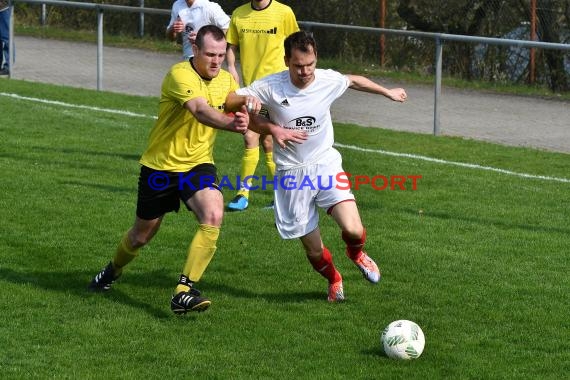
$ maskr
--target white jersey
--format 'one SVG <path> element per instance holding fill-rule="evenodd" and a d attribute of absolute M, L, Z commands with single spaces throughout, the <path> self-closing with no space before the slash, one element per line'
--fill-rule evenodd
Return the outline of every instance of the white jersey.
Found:
<path fill-rule="evenodd" d="M 288 143 L 287 149 L 275 149 L 273 155 L 275 163 L 280 170 L 316 163 L 323 162 L 334 148 L 334 133 L 330 110 L 332 103 L 344 93 L 349 85 L 349 79 L 344 75 L 333 70 L 315 69 L 315 80 L 306 88 L 300 89 L 292 84 L 288 71 L 272 74 L 254 82 L 249 86 L 235 91 L 239 95 L 249 95 L 257 97 L 268 111 L 272 122 L 285 128 L 306 131 L 309 139 L 300 144 Z"/>
<path fill-rule="evenodd" d="M 224 30 L 228 29 L 230 21 L 230 17 L 225 13 L 219 4 L 206 0 L 196 0 L 191 7 L 188 7 L 186 0 L 176 0 L 172 7 L 171 18 L 167 29 L 171 27 L 179 16 L 185 27 L 182 34 L 183 54 L 183 58 L 187 59 L 193 56 L 192 46 L 188 39 L 188 35 L 193 31 L 197 32 L 202 26 L 213 24 Z"/>

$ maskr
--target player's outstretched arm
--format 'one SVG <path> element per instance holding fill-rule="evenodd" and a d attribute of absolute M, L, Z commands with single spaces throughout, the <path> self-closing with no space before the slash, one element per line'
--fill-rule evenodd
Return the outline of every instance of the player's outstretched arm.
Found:
<path fill-rule="evenodd" d="M 205 98 L 198 97 L 200 98 L 194 98 L 184 103 L 184 107 L 195 116 L 199 122 L 210 127 L 244 134 L 247 131 L 250 120 L 246 106 L 242 106 L 232 117 L 224 113 L 216 111 L 211 107 L 208 104 Z"/>
<path fill-rule="evenodd" d="M 349 79 L 350 83 L 349 87 L 355 90 L 377 94 L 382 95 L 394 101 L 403 102 L 407 100 L 407 95 L 404 89 L 400 88 L 388 89 L 376 83 L 365 77 L 358 75 L 346 75 Z"/>

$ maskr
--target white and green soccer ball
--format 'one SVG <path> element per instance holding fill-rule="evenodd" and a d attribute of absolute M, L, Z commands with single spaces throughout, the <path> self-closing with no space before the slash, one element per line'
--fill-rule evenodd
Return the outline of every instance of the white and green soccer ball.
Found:
<path fill-rule="evenodd" d="M 425 337 L 423 331 L 415 322 L 407 320 L 398 320 L 391 323 L 385 328 L 381 334 L 381 343 L 384 351 L 389 358 L 408 360 L 417 358 L 422 354 L 425 344 Z"/>

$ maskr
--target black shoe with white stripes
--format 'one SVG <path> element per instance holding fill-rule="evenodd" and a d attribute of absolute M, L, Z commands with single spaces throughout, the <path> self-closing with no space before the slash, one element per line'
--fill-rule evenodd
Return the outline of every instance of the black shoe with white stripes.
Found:
<path fill-rule="evenodd" d="M 108 262 L 110 263 L 98 273 L 93 279 L 89 285 L 88 290 L 96 292 L 108 291 L 111 287 L 114 282 L 120 275 L 116 275 L 112 262 Z"/>
<path fill-rule="evenodd" d="M 180 292 L 173 296 L 171 300 L 171 310 L 176 314 L 184 314 L 190 311 L 195 311 L 199 312 L 204 311 L 210 306 L 211 302 L 209 299 L 201 297 L 201 292 L 198 290 L 193 288 L 194 283 L 188 279 L 185 275 L 181 274 L 178 283 L 190 287 L 189 291 L 184 292 Z"/>
<path fill-rule="evenodd" d="M 201 312 L 207 310 L 211 303 L 210 299 L 204 298 L 199 296 L 197 290 L 192 289 L 187 292 L 180 292 L 172 297 L 171 302 L 171 310 L 176 314 L 185 314 L 189 311 L 194 311 Z"/>

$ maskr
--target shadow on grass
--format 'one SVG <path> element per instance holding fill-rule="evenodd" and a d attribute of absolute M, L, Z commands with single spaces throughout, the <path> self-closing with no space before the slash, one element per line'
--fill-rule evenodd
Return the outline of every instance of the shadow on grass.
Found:
<path fill-rule="evenodd" d="M 219 283 L 204 283 L 204 289 L 229 295 L 236 298 L 259 299 L 272 303 L 302 303 L 308 301 L 319 301 L 326 300 L 327 295 L 325 287 L 321 292 L 316 291 L 304 292 L 293 292 L 289 291 L 277 292 L 265 292 L 261 293 L 248 290 L 249 289 L 235 287 Z M 275 284 L 275 289 L 279 288 L 278 284 Z"/>
<path fill-rule="evenodd" d="M 59 181 L 60 185 L 74 186 L 78 186 L 92 188 L 98 190 L 102 190 L 106 192 L 117 193 L 123 193 L 136 194 L 137 188 L 135 183 L 134 187 L 113 186 L 109 185 L 105 185 L 97 183 L 92 183 L 77 181 Z"/>
<path fill-rule="evenodd" d="M 383 358 L 384 359 L 389 359 L 389 358 L 386 354 L 382 348 L 380 344 L 361 350 L 361 353 L 366 356 L 379 357 Z"/>
<path fill-rule="evenodd" d="M 41 152 L 46 152 L 59 153 L 57 160 L 67 163 L 69 167 L 82 167 L 83 163 L 74 159 L 73 161 L 66 157 L 66 155 L 75 155 L 99 157 L 106 157 L 120 159 L 137 163 L 140 158 L 141 154 L 130 154 L 111 152 L 62 148 L 55 148 L 40 146 L 31 146 L 19 152 L 6 152 L 0 153 L 0 157 L 8 159 L 13 159 L 19 162 L 23 161 L 37 163 Z M 54 164 L 56 161 L 51 155 L 46 161 Z"/>
<path fill-rule="evenodd" d="M 159 319 L 172 317 L 173 315 L 169 310 L 147 303 L 145 299 L 141 298 L 138 299 L 128 295 L 115 287 L 110 291 L 101 293 L 97 292 L 92 292 L 87 289 L 90 279 L 97 273 L 87 273 L 83 271 L 26 271 L 20 272 L 6 268 L 0 268 L 0 279 L 19 285 L 30 285 L 42 290 L 53 291 L 77 296 L 83 299 L 90 296 L 97 297 L 102 297 L 135 308 L 139 309 Z M 143 282 L 151 278 L 156 279 L 160 274 L 159 270 L 145 274 L 139 280 Z M 172 280 L 165 277 L 164 282 L 172 286 Z"/>
<path fill-rule="evenodd" d="M 7 268 L 0 268 L 0 279 L 19 285 L 30 285 L 39 289 L 74 295 L 83 299 L 87 297 L 102 297 L 145 312 L 158 319 L 168 319 L 176 316 L 168 309 L 169 300 L 149 300 L 143 296 L 145 293 L 144 289 L 173 289 L 176 283 L 171 275 L 165 274 L 164 270 L 157 270 L 141 273 L 130 272 L 121 277 L 108 292 L 92 292 L 87 289 L 89 282 L 96 272 L 76 271 L 17 271 Z M 326 291 L 296 292 L 269 292 L 259 293 L 243 288 L 235 287 L 224 284 L 204 281 L 199 287 L 204 293 L 215 292 L 226 294 L 238 299 L 243 298 L 254 300 L 259 299 L 272 303 L 288 304 L 301 303 L 308 301 L 321 301 L 326 300 Z M 121 284 L 143 288 L 141 291 L 137 291 L 135 296 L 128 295 L 121 290 Z M 186 316 L 195 316 L 195 313 L 190 313 Z"/>
<path fill-rule="evenodd" d="M 74 155 L 79 154 L 83 155 L 96 156 L 116 158 L 120 158 L 124 160 L 130 161 L 134 161 L 138 162 L 140 158 L 141 154 L 133 154 L 119 153 L 107 151 L 98 151 L 82 149 L 68 148 L 58 147 L 58 148 L 43 146 L 33 146 L 29 148 L 29 150 L 35 152 L 43 151 L 48 152 L 52 152 L 64 154 L 72 154 Z"/>

